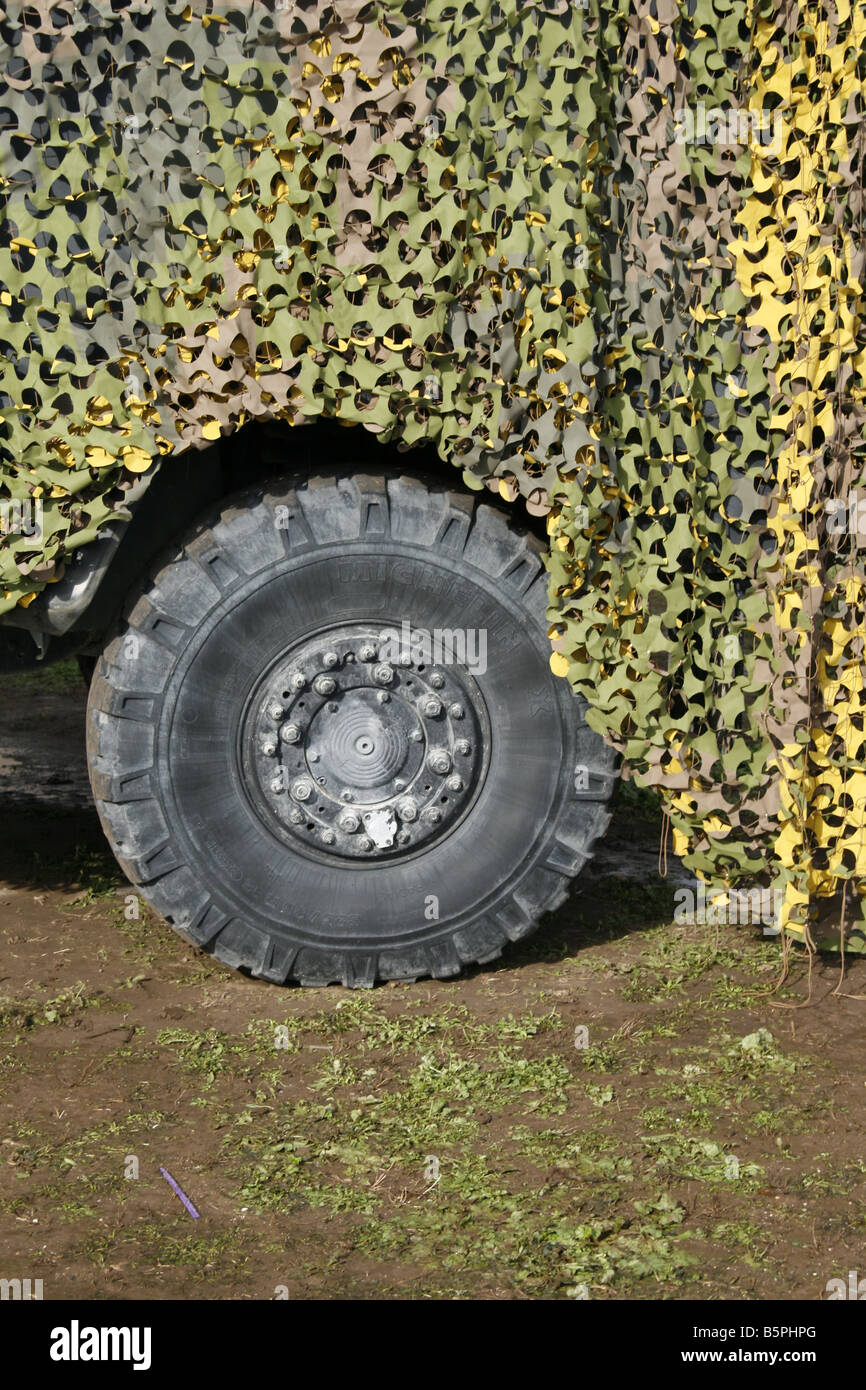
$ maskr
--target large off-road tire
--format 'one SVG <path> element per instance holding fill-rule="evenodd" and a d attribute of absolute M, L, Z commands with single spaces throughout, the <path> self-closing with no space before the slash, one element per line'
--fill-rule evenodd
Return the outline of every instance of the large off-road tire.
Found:
<path fill-rule="evenodd" d="M 93 792 L 105 832 L 124 873 L 175 930 L 228 964 L 275 982 L 369 986 L 379 979 L 455 976 L 466 963 L 491 961 L 560 903 L 608 823 L 615 757 L 584 721 L 584 702 L 550 671 L 542 546 L 489 503 L 396 473 L 377 477 L 334 475 L 273 481 L 232 499 L 191 533 L 143 585 L 95 670 L 88 705 L 88 748 Z"/>

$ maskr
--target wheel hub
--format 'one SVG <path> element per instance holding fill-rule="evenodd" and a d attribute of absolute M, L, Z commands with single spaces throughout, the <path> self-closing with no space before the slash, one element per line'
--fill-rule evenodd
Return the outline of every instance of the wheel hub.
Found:
<path fill-rule="evenodd" d="M 463 667 L 449 664 L 430 666 L 405 652 L 396 663 L 380 660 L 381 639 L 372 625 L 352 625 L 302 643 L 275 665 L 252 694 L 241 734 L 244 777 L 260 815 L 308 848 L 350 859 L 373 859 L 411 853 L 448 833 L 470 805 L 484 772 L 486 712 L 477 684 Z"/>

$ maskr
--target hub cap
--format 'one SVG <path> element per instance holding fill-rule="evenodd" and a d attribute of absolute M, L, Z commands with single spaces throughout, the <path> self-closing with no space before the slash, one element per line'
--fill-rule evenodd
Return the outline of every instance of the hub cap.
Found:
<path fill-rule="evenodd" d="M 264 678 L 252 694 L 242 726 L 241 755 L 246 786 L 259 815 L 281 834 L 311 850 L 348 859 L 375 860 L 413 853 L 448 834 L 473 801 L 485 771 L 488 722 L 483 699 L 470 673 L 458 665 L 425 666 L 405 651 L 397 663 L 379 659 L 381 625 L 342 626 L 291 650 Z"/>

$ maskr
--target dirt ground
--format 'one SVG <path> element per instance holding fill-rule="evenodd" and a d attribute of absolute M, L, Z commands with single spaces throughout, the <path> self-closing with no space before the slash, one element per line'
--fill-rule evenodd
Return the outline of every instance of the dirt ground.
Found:
<path fill-rule="evenodd" d="M 839 996 L 839 962 L 828 955 L 812 968 L 809 1006 L 804 959 L 779 990 L 780 943 L 748 927 L 676 926 L 672 909 L 678 865 L 664 881 L 657 873 L 658 823 L 647 803 L 626 790 L 604 850 L 573 898 L 530 942 L 456 982 L 421 982 L 360 993 L 276 988 L 236 975 L 185 944 L 135 899 L 107 852 L 89 796 L 84 761 L 84 688 L 72 666 L 0 681 L 0 1116 L 0 1278 L 42 1278 L 45 1299 L 193 1299 L 362 1298 L 823 1299 L 828 1280 L 866 1269 L 866 1161 L 863 1142 L 865 1000 Z M 866 960 L 851 965 L 841 991 L 866 997 Z M 189 1215 L 159 1170 L 171 1173 L 201 1215 Z"/>

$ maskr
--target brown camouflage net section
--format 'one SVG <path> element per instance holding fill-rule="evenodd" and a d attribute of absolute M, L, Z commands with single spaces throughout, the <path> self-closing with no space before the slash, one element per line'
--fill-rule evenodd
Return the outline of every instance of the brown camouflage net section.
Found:
<path fill-rule="evenodd" d="M 135 477 L 258 417 L 300 422 L 326 414 L 408 445 L 430 439 L 475 488 L 486 484 L 550 517 L 553 665 L 588 695 L 592 722 L 663 797 L 677 848 L 718 893 L 754 880 L 779 893 L 784 924 L 807 938 L 821 915 L 845 923 L 849 949 L 860 945 L 866 791 L 863 749 L 864 540 L 862 241 L 866 5 L 693 0 L 372 3 L 122 3 L 8 6 L 0 25 L 3 227 L 0 242 L 2 409 L 0 608 L 27 602 L 62 573 L 64 557 L 120 512 Z"/>

